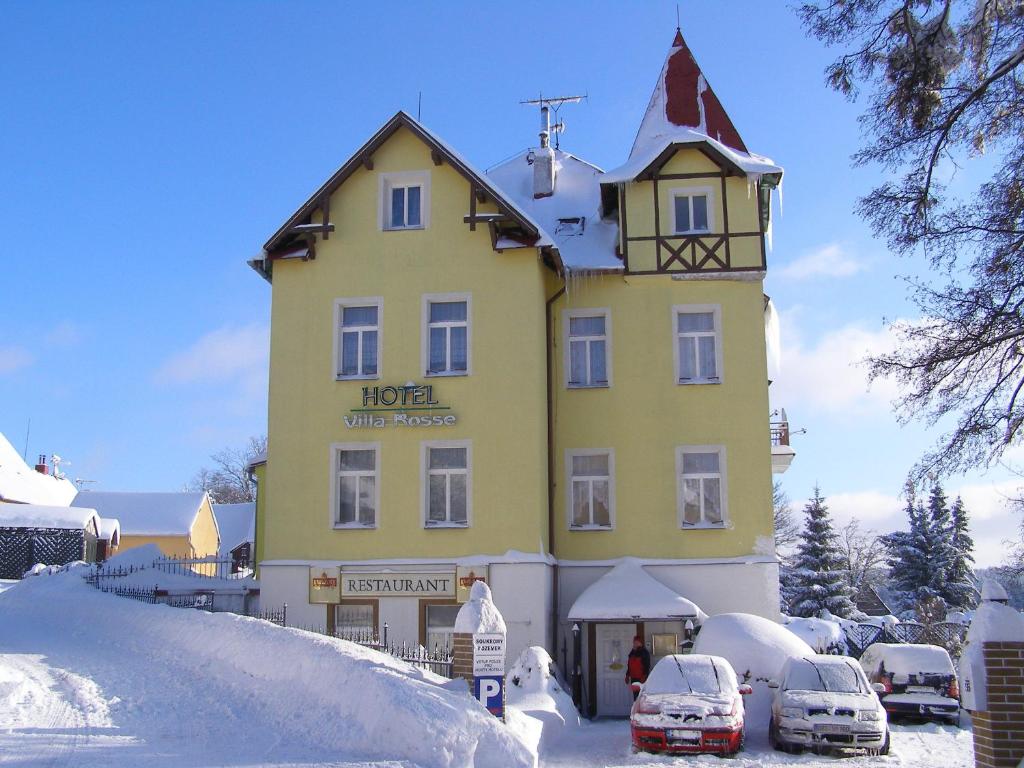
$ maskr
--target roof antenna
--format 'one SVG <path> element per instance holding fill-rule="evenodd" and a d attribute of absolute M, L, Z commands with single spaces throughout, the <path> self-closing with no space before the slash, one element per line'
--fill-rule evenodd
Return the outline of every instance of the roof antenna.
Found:
<path fill-rule="evenodd" d="M 31 419 L 29 417 L 26 432 L 25 441 L 23 453 L 23 460 L 27 461 L 27 453 L 28 449 L 31 426 Z"/>
<path fill-rule="evenodd" d="M 422 91 L 418 91 L 417 115 L 417 122 L 421 122 L 421 115 L 422 95 Z"/>
<path fill-rule="evenodd" d="M 679 4 L 677 2 L 676 6 L 677 26 L 677 31 L 681 31 L 680 18 Z"/>
<path fill-rule="evenodd" d="M 558 110 L 566 103 L 578 103 L 588 98 L 587 94 L 580 95 L 546 98 L 541 95 L 536 99 L 520 101 L 521 105 L 540 105 L 541 114 L 540 147 L 547 147 L 550 133 L 555 133 L 555 149 L 560 148 L 559 135 L 564 131 L 566 127 L 563 121 L 558 120 Z M 556 122 L 552 125 L 550 121 L 550 111 L 555 113 Z"/>

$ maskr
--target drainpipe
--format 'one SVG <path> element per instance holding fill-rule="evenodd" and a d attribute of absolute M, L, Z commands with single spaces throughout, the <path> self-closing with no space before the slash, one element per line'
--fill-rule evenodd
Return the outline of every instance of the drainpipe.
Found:
<path fill-rule="evenodd" d="M 553 371 L 553 346 L 555 335 L 553 330 L 552 315 L 553 304 L 566 293 L 564 286 L 546 301 L 545 314 L 545 329 L 547 396 L 547 422 L 548 494 L 547 505 L 549 552 L 554 559 L 555 555 L 554 481 L 555 477 L 553 388 L 554 384 Z M 552 594 L 551 647 L 553 651 L 557 649 L 559 578 L 557 559 L 552 569 Z"/>

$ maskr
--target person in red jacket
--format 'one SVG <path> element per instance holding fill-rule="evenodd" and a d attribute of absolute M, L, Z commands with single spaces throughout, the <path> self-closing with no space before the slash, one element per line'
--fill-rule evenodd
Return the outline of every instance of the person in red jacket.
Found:
<path fill-rule="evenodd" d="M 651 662 L 649 652 L 644 645 L 642 637 L 638 635 L 633 638 L 633 648 L 628 655 L 627 670 L 625 681 L 628 686 L 635 682 L 643 684 L 650 673 Z M 633 698 L 635 701 L 639 693 L 639 689 L 633 689 Z"/>

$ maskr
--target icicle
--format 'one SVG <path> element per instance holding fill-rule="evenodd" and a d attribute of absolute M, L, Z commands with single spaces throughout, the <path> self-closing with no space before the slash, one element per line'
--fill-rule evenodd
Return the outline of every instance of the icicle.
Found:
<path fill-rule="evenodd" d="M 783 214 L 783 186 L 784 180 L 780 179 L 777 187 L 778 191 L 780 212 L 780 218 Z"/>
<path fill-rule="evenodd" d="M 770 298 L 765 307 L 764 313 L 765 335 L 769 366 L 769 374 L 771 375 L 773 368 L 775 376 L 781 372 L 781 335 L 779 317 L 773 302 Z"/>

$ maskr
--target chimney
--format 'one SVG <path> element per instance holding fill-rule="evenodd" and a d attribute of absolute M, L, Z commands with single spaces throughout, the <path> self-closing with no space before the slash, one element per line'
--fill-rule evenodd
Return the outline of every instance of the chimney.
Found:
<path fill-rule="evenodd" d="M 534 181 L 534 199 L 552 196 L 554 191 L 555 181 L 555 161 L 554 152 L 549 145 L 550 127 L 550 109 L 546 103 L 541 103 L 541 112 L 540 148 L 534 151 L 533 171 Z"/>
<path fill-rule="evenodd" d="M 45 475 L 49 475 L 49 469 L 47 465 L 47 458 L 45 454 L 39 455 L 37 466 L 35 466 L 35 470 L 40 473 Z"/>

